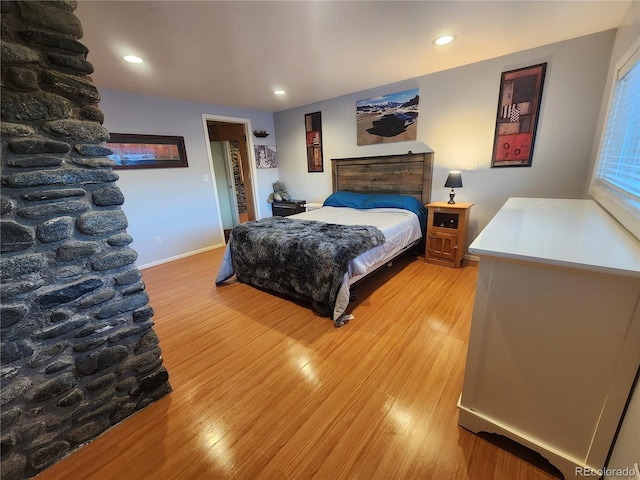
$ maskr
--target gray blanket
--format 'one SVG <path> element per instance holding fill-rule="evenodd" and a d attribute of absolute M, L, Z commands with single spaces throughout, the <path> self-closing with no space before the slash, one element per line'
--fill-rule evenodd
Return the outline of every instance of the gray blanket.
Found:
<path fill-rule="evenodd" d="M 371 226 L 350 226 L 281 217 L 273 217 L 238 225 L 232 232 L 229 242 L 232 266 L 238 281 L 260 288 L 286 295 L 299 300 L 311 302 L 313 309 L 320 314 L 331 316 L 334 309 L 337 294 L 350 261 L 367 250 L 383 244 L 386 240 L 381 231 Z M 218 285 L 227 279 L 223 278 L 217 281 Z"/>

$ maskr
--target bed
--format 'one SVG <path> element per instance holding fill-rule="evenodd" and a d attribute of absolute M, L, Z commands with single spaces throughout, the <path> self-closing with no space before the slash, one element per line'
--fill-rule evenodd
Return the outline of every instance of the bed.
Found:
<path fill-rule="evenodd" d="M 286 217 L 271 217 L 239 225 L 232 231 L 216 281 L 216 286 L 221 286 L 235 275 L 236 280 L 249 285 L 309 303 L 317 313 L 331 318 L 337 327 L 342 326 L 351 317 L 345 313 L 349 303 L 351 287 L 371 273 L 421 242 L 424 235 L 426 224 L 426 210 L 424 205 L 430 201 L 433 153 L 410 154 L 403 155 L 332 159 L 332 176 L 333 192 L 318 209 Z"/>

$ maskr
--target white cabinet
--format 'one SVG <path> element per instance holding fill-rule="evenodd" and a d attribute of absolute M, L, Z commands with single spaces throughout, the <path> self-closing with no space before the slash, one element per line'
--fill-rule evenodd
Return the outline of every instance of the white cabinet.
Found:
<path fill-rule="evenodd" d="M 481 257 L 462 396 L 459 402 L 459 425 L 477 433 L 482 431 L 504 435 L 536 451 L 561 470 L 566 478 L 582 478 L 581 469 L 602 469 L 604 465 L 640 362 L 640 243 L 592 201 L 511 198 L 471 245 L 468 251 Z"/>

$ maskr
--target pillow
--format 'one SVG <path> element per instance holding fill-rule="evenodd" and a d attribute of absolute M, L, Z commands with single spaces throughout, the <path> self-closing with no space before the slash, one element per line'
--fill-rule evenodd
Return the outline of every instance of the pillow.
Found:
<path fill-rule="evenodd" d="M 344 192 L 335 192 L 332 194 L 324 201 L 323 206 L 345 207 L 356 208 L 362 209 L 365 208 L 364 203 L 366 199 L 369 195 L 343 191 Z"/>
<path fill-rule="evenodd" d="M 421 229 L 424 232 L 426 228 L 427 216 L 427 210 L 425 206 L 414 197 L 406 195 L 384 194 L 363 194 L 351 192 L 334 192 L 324 202 L 323 206 L 347 207 L 359 209 L 384 208 L 398 208 L 411 211 L 417 215 L 420 221 Z"/>

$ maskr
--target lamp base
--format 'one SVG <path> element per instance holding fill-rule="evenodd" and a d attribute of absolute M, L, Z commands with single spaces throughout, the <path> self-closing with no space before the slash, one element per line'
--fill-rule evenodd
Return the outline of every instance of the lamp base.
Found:
<path fill-rule="evenodd" d="M 449 194 L 450 198 L 448 202 L 448 204 L 455 204 L 455 203 L 454 199 L 455 195 L 453 188 Z"/>

